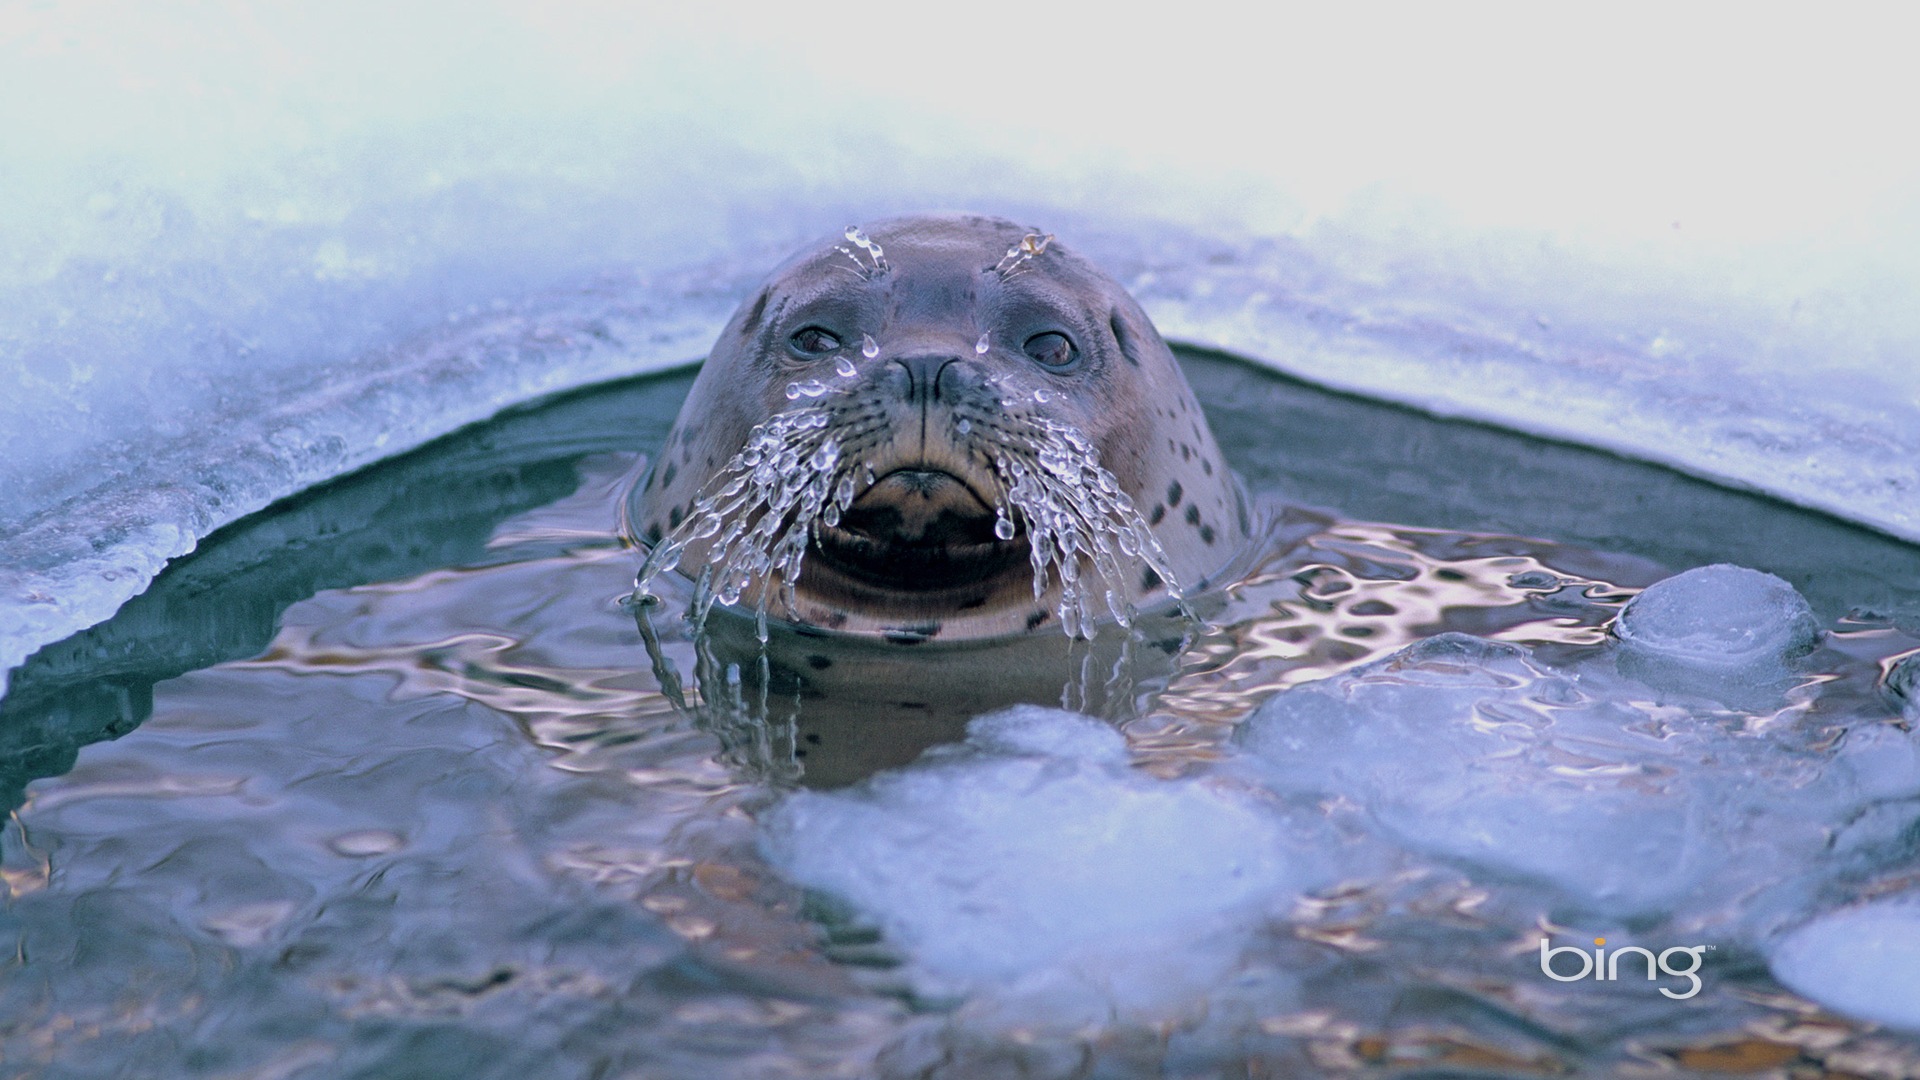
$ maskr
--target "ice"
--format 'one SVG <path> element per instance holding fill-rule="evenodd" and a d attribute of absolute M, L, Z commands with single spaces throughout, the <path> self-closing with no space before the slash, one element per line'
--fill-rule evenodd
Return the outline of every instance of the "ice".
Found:
<path fill-rule="evenodd" d="M 1629 650 L 1685 667 L 1719 671 L 1774 666 L 1812 647 L 1819 630 L 1807 603 L 1790 584 L 1775 576 L 1742 567 L 1720 564 L 1690 570 L 1652 585 L 1631 600 L 1614 626 L 1618 637 Z"/>
<path fill-rule="evenodd" d="M 1705 696 L 1699 684 L 1673 693 L 1641 682 L 1621 656 L 1602 654 L 1557 671 L 1522 646 L 1448 632 L 1346 673 L 1280 693 L 1264 703 L 1237 733 L 1270 787 L 1289 796 L 1349 800 L 1379 837 L 1407 851 L 1501 881 L 1530 881 L 1552 888 L 1562 914 L 1610 919 L 1674 919 L 1727 932 L 1756 933 L 1788 916 L 1816 884 L 1806 868 L 1832 863 L 1831 852 L 1885 849 L 1914 816 L 1901 802 L 1920 794 L 1920 757 L 1911 734 L 1889 725 L 1865 725 L 1848 732 L 1837 751 L 1821 752 L 1819 735 L 1785 724 L 1754 723 L 1755 713 Z M 1775 694 L 1765 716 L 1794 715 L 1792 699 Z"/>
<path fill-rule="evenodd" d="M 1030 221 L 1117 274 L 1171 338 L 1233 350 L 1318 382 L 1604 447 L 1766 491 L 1913 539 L 1920 534 L 1920 337 L 1920 171 L 1911 142 L 1879 137 L 1905 121 L 1899 35 L 1848 32 L 1832 63 L 1798 31 L 1736 28 L 1764 39 L 1728 49 L 1723 21 L 1677 21 L 1655 37 L 1559 32 L 1585 49 L 1542 51 L 1492 27 L 1434 17 L 1407 36 L 1419 49 L 1323 47 L 1374 39 L 1364 23 L 1221 36 L 1196 19 L 1135 31 L 1023 11 L 1033 35 L 1110 58 L 1096 77 L 1068 65 L 1029 65 L 1018 79 L 876 79 L 872 67 L 971 71 L 1002 50 L 984 17 L 932 38 L 862 19 L 860 64 L 845 62 L 845 24 L 798 9 L 737 17 L 509 3 L 490 7 L 342 4 L 238 14 L 215 5 L 42 5 L 10 14 L 0 45 L 0 561 L 0 668 L 109 614 L 211 530 L 305 487 L 546 392 L 698 357 L 757 277 L 801 243 L 894 213 L 958 206 Z M 1214 58 L 1181 80 L 1138 80 L 1169 54 Z M 1619 83 L 1618 57 L 1656 51 L 1645 70 L 1691 74 Z M 1250 128 L 1246 105 L 1312 99 L 1313 109 L 1264 110 Z M 1318 43 L 1274 62 L 1277 40 Z M 1744 57 L 1798 56 L 1785 68 Z"/>
<path fill-rule="evenodd" d="M 1310 831 L 1289 828 L 1279 814 L 1230 786 L 1203 780 L 1160 780 L 1130 769 L 1124 739 L 1100 721 L 1057 710 L 1023 706 L 972 721 L 966 743 L 930 751 L 911 766 L 877 775 L 848 790 L 792 794 L 766 817 L 763 845 L 772 862 L 794 880 L 843 900 L 880 927 L 887 943 L 915 964 L 923 977 L 962 990 L 1035 983 L 1075 985 L 1070 1001 L 1092 993 L 1109 1006 L 1146 1007 L 1184 986 L 1190 991 L 1230 963 L 1245 933 L 1270 909 L 1282 910 L 1325 869 L 1309 850 Z"/>
<path fill-rule="evenodd" d="M 1772 950 L 1769 960 L 1773 975 L 1789 988 L 1839 1013 L 1911 1031 L 1920 1031 L 1920 903 L 1909 900 L 1873 903 L 1826 914 L 1785 935 Z"/>

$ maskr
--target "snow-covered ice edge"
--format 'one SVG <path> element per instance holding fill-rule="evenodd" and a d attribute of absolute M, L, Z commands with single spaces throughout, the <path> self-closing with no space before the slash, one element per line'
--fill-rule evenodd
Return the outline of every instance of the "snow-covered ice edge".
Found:
<path fill-rule="evenodd" d="M 1867 14 L 1783 22 L 1662 11 L 1659 24 L 1524 12 L 1274 13 L 1091 23 L 1071 8 L 983 4 L 933 37 L 899 5 L 657 13 L 648 4 L 336 5 L 268 10 L 235 1 L 123 6 L 75 0 L 0 15 L 0 679 L 35 649 L 104 619 L 210 531 L 289 494 L 543 394 L 697 358 L 749 283 L 791 248 L 851 222 L 938 208 L 1002 213 L 1052 230 L 1127 283 L 1171 339 L 1234 352 L 1314 382 L 1663 463 L 1920 541 L 1920 148 L 1895 138 L 1916 80 L 1899 35 Z"/>
<path fill-rule="evenodd" d="M 1831 513 L 1906 540 L 1920 541 L 1920 407 L 1887 399 L 1877 411 L 1794 396 L 1794 388 L 1757 371 L 1743 380 L 1732 357 L 1681 364 L 1643 345 L 1526 315 L 1455 306 L 1340 281 L 1297 245 L 1210 236 L 1156 222 L 1110 222 L 1080 247 L 1122 275 L 1171 339 L 1231 352 L 1314 383 L 1624 454 Z M 185 437 L 162 441 L 130 436 L 112 452 L 121 463 L 96 483 L 36 512 L 0 537 L 0 661 L 9 671 L 34 650 L 104 620 L 210 531 L 318 482 L 406 450 L 517 403 L 610 378 L 658 370 L 698 358 L 771 256 L 757 249 L 684 270 L 532 297 L 514 308 L 482 311 L 325 369 L 289 392 L 208 411 Z"/>

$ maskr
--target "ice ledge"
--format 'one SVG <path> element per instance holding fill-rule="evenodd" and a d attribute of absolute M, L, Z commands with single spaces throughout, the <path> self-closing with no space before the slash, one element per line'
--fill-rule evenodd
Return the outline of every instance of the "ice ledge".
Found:
<path fill-rule="evenodd" d="M 1586 331 L 1517 311 L 1491 311 L 1468 291 L 1440 299 L 1331 274 L 1294 242 L 1235 242 L 1148 227 L 1088 237 L 1077 245 L 1128 283 L 1170 339 L 1238 354 L 1324 386 L 1607 450 L 1830 513 L 1909 541 L 1920 542 L 1920 398 L 1910 387 L 1824 389 L 1783 377 L 1776 357 L 1751 365 L 1735 345 L 1678 351 L 1652 331 L 1641 341 L 1604 326 Z M 184 439 L 99 448 L 125 464 L 116 474 L 27 517 L 0 538 L 0 678 L 37 649 L 104 620 L 209 532 L 313 484 L 406 450 L 528 399 L 606 379 L 660 369 L 702 355 L 765 255 L 757 252 L 682 271 L 529 300 L 523 307 L 476 316 L 431 337 L 399 343 L 322 370 L 264 411 L 240 405 L 213 411 Z"/>
<path fill-rule="evenodd" d="M 519 310 L 486 312 L 424 339 L 379 349 L 348 363 L 331 366 L 262 411 L 251 401 L 202 416 L 191 434 L 161 443 L 132 441 L 100 452 L 122 463 L 109 477 L 31 515 L 0 536 L 0 696 L 11 671 L 39 648 L 106 620 L 148 585 L 169 561 L 192 551 L 202 536 L 308 487 L 415 447 L 518 403 L 610 378 L 663 369 L 701 356 L 734 304 L 734 282 L 716 283 L 711 272 L 702 269 L 675 278 L 542 298 Z"/>

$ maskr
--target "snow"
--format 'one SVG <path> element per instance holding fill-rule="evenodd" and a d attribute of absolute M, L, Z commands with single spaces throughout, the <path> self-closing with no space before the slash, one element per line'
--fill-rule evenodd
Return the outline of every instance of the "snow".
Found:
<path fill-rule="evenodd" d="M 697 358 L 751 281 L 794 246 L 857 221 L 919 209 L 974 208 L 1043 223 L 1128 283 L 1171 338 L 1228 348 L 1322 383 L 1613 449 L 1920 538 L 1920 202 L 1920 147 L 1896 138 L 1915 87 L 1897 34 L 1866 13 L 1794 24 L 1663 12 L 1657 34 L 1631 16 L 1273 13 L 1261 19 L 1088 20 L 1044 5 L 976 5 L 931 36 L 912 11 L 877 4 L 663 14 L 630 5 L 508 3 L 487 6 L 342 4 L 292 11 L 222 3 L 15 5 L 0 18 L 0 669 L 110 613 L 209 532 L 278 498 L 543 393 Z"/>

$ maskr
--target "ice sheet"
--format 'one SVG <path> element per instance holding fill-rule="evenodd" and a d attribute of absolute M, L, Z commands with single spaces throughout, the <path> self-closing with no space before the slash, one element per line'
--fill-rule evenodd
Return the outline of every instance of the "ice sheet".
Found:
<path fill-rule="evenodd" d="M 343 4 L 290 13 L 217 5 L 19 7 L 0 26 L 0 672 L 42 645 L 104 618 L 212 529 L 299 489 L 544 392 L 697 357 L 749 282 L 793 245 L 853 222 L 916 209 L 969 207 L 1040 222 L 1117 273 L 1173 338 L 1229 348 L 1314 380 L 1656 459 L 1920 539 L 1920 206 L 1920 150 L 1888 138 L 1912 93 L 1897 36 L 1863 25 L 1730 27 L 1687 16 L 1656 35 L 1501 18 L 1501 30 L 1407 12 L 1388 26 L 1335 14 L 1262 25 L 1091 26 L 1062 13 L 979 9 L 935 40 L 886 7 L 729 16 L 508 4 L 485 8 Z M 1806 61 L 1786 68 L 1746 61 L 1785 49 Z M 1619 57 L 1639 57 L 1639 76 L 1621 79 Z"/>

